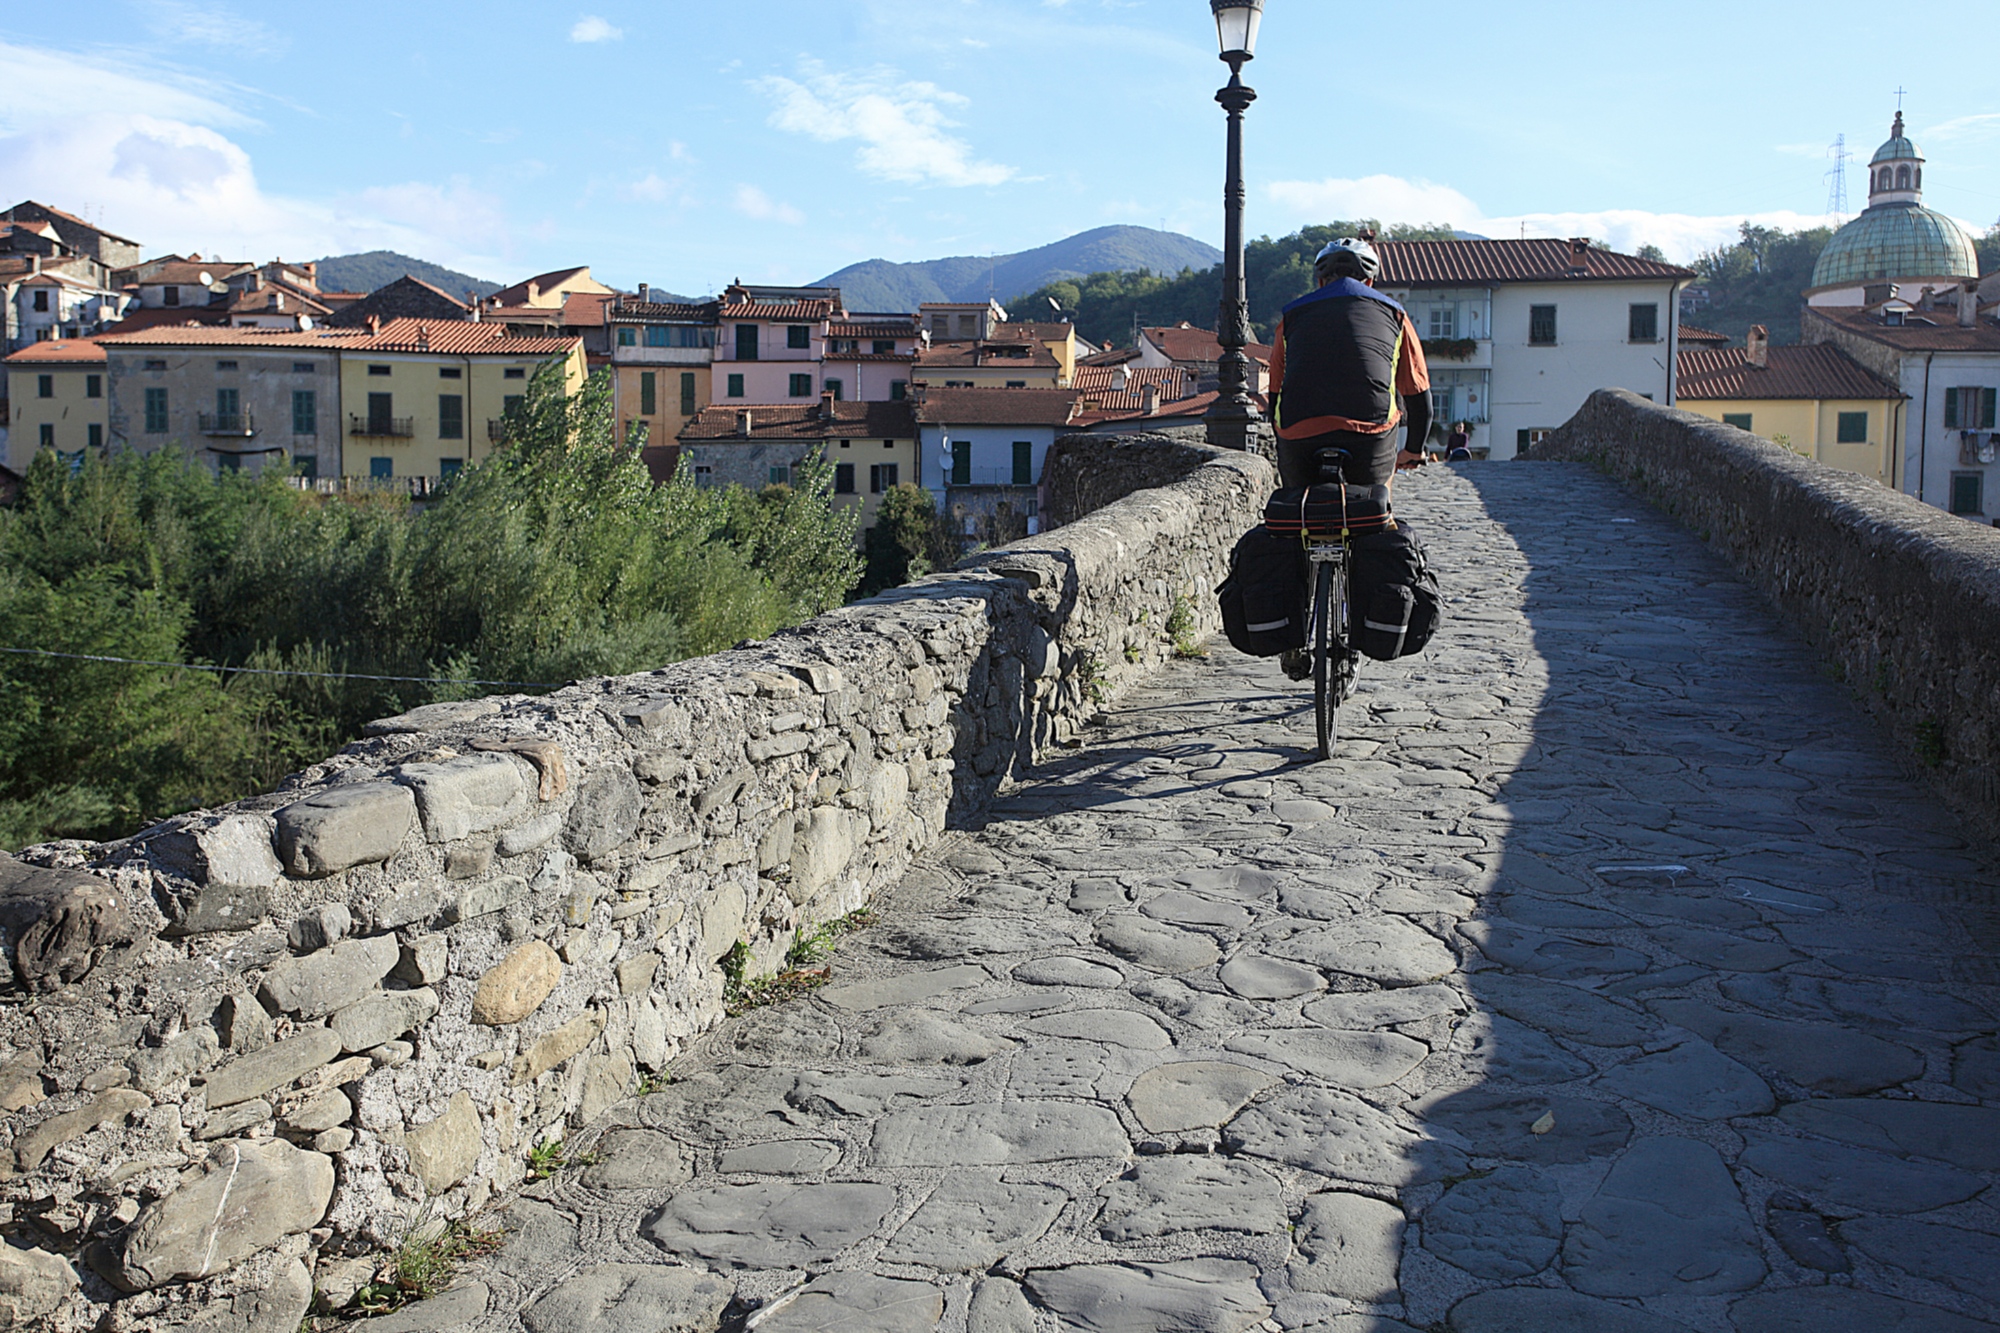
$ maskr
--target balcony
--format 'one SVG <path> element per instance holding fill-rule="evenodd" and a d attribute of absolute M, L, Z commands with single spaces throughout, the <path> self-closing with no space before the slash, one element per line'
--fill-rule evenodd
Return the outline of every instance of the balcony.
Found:
<path fill-rule="evenodd" d="M 249 437 L 257 433 L 253 415 L 245 412 L 232 413 L 198 413 L 198 429 L 200 433 L 209 436 Z"/>
<path fill-rule="evenodd" d="M 413 417 L 366 416 L 350 414 L 350 435 L 359 437 L 380 438 L 413 438 L 415 434 Z"/>

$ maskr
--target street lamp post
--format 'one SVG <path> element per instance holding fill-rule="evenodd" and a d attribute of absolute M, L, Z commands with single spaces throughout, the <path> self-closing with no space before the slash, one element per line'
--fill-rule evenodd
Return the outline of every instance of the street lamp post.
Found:
<path fill-rule="evenodd" d="M 1222 351 L 1218 371 L 1218 397 L 1204 417 L 1208 441 L 1219 447 L 1247 450 L 1256 448 L 1256 428 L 1261 418 L 1249 392 L 1250 362 L 1244 349 L 1250 340 L 1243 259 L 1244 249 L 1242 227 L 1245 193 L 1242 170 L 1241 137 L 1243 114 L 1257 94 L 1240 79 L 1242 65 L 1252 59 L 1264 0 L 1211 0 L 1222 60 L 1230 65 L 1231 79 L 1215 96 L 1227 114 L 1227 158 L 1224 196 L 1225 232 L 1222 291 L 1218 313 L 1218 338 Z"/>

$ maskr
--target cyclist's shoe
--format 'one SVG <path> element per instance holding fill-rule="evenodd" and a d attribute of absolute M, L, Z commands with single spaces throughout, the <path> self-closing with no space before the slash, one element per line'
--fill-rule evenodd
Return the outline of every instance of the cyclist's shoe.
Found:
<path fill-rule="evenodd" d="M 1311 653 L 1304 649 L 1285 650 L 1280 656 L 1280 666 L 1288 677 L 1294 680 L 1305 680 L 1313 675 L 1313 665 Z"/>
<path fill-rule="evenodd" d="M 1337 698 L 1344 699 L 1351 697 L 1358 672 L 1359 654 L 1352 650 L 1336 656 L 1333 663 L 1334 684 Z"/>

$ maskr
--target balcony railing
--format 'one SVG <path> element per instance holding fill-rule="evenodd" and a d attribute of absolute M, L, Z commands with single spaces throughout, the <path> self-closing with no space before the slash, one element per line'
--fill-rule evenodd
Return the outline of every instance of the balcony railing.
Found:
<path fill-rule="evenodd" d="M 489 442 L 498 443 L 505 438 L 508 422 L 503 419 L 487 419 L 487 437 Z"/>
<path fill-rule="evenodd" d="M 233 413 L 198 413 L 198 428 L 201 434 L 212 436 L 235 436 L 248 437 L 256 433 L 253 414 L 245 412 Z"/>
<path fill-rule="evenodd" d="M 411 438 L 415 436 L 414 417 L 391 417 L 350 415 L 350 435 L 364 437 Z"/>

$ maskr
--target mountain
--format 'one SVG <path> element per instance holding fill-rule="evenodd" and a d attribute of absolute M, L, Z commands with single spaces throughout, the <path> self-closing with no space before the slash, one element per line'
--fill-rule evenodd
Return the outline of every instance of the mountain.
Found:
<path fill-rule="evenodd" d="M 455 298 L 463 299 L 467 290 L 484 297 L 500 289 L 503 284 L 481 279 L 391 251 L 377 251 L 323 258 L 318 261 L 318 281 L 323 290 L 369 293 L 399 279 L 407 274 L 436 287 Z"/>
<path fill-rule="evenodd" d="M 993 295 L 1003 302 L 1063 278 L 1080 278 L 1096 272 L 1144 269 L 1171 276 L 1185 268 L 1206 269 L 1221 261 L 1221 251 L 1185 235 L 1141 227 L 1120 225 L 1096 228 L 1041 247 L 1011 255 L 953 257 L 921 262 L 895 263 L 878 259 L 851 265 L 821 279 L 817 285 L 839 286 L 848 310 L 914 312 L 924 301 L 978 301 Z"/>

